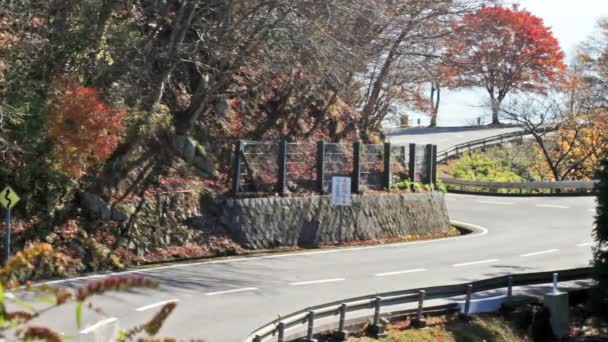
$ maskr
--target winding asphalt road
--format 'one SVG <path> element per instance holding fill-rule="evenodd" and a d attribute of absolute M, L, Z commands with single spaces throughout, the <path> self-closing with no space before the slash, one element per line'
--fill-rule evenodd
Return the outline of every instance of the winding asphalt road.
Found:
<path fill-rule="evenodd" d="M 162 290 L 121 293 L 95 298 L 93 304 L 102 308 L 109 316 L 119 318 L 121 327 L 129 327 L 147 320 L 167 301 L 179 301 L 177 309 L 169 318 L 161 331 L 161 336 L 177 336 L 181 338 L 203 338 L 208 342 L 240 342 L 254 329 L 275 318 L 279 314 L 285 314 L 316 304 L 373 293 L 463 282 L 512 273 L 542 271 L 587 266 L 591 258 L 591 235 L 595 202 L 593 197 L 526 198 L 488 197 L 448 194 L 446 199 L 451 219 L 478 225 L 487 228 L 487 233 L 434 241 L 370 247 L 312 251 L 304 253 L 230 259 L 196 263 L 171 265 L 136 272 L 162 281 Z M 74 307 L 62 307 L 39 319 L 52 327 L 67 334 L 76 334 L 78 330 L 74 323 Z M 85 314 L 84 327 L 100 320 L 103 316 L 90 312 Z M 76 279 L 62 282 L 68 285 L 77 285 L 87 279 Z"/>

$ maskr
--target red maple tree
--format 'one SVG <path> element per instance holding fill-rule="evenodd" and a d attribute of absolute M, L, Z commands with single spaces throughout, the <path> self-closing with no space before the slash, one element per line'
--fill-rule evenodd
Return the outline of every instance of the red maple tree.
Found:
<path fill-rule="evenodd" d="M 72 78 L 65 76 L 58 79 L 54 84 L 46 116 L 47 136 L 54 145 L 54 160 L 58 169 L 70 177 L 77 178 L 81 176 L 87 168 L 101 163 L 108 159 L 117 146 L 122 128 L 122 119 L 126 116 L 126 112 L 118 110 L 100 100 L 97 92 L 94 88 L 80 86 L 77 81 Z"/>
<path fill-rule="evenodd" d="M 498 6 L 483 8 L 473 14 L 468 15 L 455 24 L 455 33 L 448 39 L 449 77 L 452 87 L 484 87 L 490 95 L 492 111 L 492 124 L 499 124 L 499 115 L 501 103 L 510 91 L 522 91 L 541 92 L 547 89 L 566 69 L 564 62 L 564 54 L 550 29 L 544 25 L 543 20 L 516 6 L 508 8 Z"/>

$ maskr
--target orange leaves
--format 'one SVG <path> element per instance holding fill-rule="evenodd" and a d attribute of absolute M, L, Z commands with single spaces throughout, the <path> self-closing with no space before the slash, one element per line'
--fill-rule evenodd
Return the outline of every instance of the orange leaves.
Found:
<path fill-rule="evenodd" d="M 99 95 L 95 89 L 81 86 L 72 78 L 65 76 L 58 79 L 54 84 L 48 107 L 46 121 L 48 138 L 54 145 L 54 159 L 56 167 L 67 176 L 78 179 L 89 167 L 98 165 L 108 159 L 117 146 L 122 128 L 122 120 L 126 115 L 126 111 L 120 111 L 108 105 L 99 99 Z"/>
<path fill-rule="evenodd" d="M 454 70 L 450 74 L 455 75 L 459 86 L 487 86 L 499 89 L 506 94 L 509 89 L 524 90 L 542 90 L 550 83 L 559 78 L 566 68 L 563 61 L 564 54 L 550 29 L 546 27 L 541 19 L 524 10 L 515 7 L 511 8 L 498 6 L 482 8 L 476 13 L 464 17 L 455 27 L 455 35 L 450 39 L 448 55 L 452 58 L 451 66 Z"/>

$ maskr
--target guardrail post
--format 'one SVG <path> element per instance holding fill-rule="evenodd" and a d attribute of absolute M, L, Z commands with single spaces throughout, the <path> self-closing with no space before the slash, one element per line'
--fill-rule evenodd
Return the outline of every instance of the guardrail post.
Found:
<path fill-rule="evenodd" d="M 238 195 L 240 189 L 241 169 L 241 155 L 244 149 L 244 143 L 241 139 L 236 145 L 234 155 L 233 175 L 232 190 L 234 196 Z"/>
<path fill-rule="evenodd" d="M 466 294 L 464 310 L 461 317 L 466 320 L 468 320 L 469 319 L 470 305 L 472 295 L 473 285 L 469 283 L 466 287 Z"/>
<path fill-rule="evenodd" d="M 336 331 L 334 338 L 339 341 L 346 341 L 348 338 L 348 333 L 345 329 L 345 325 L 347 308 L 347 304 L 341 304 L 339 311 L 339 324 L 338 331 Z"/>
<path fill-rule="evenodd" d="M 426 291 L 424 290 L 419 290 L 419 299 L 417 311 L 415 320 L 412 322 L 415 328 L 422 328 L 426 327 L 426 321 L 423 317 L 424 301 Z"/>
<path fill-rule="evenodd" d="M 512 296 L 513 280 L 513 276 L 508 276 L 507 280 L 507 284 L 508 288 L 507 289 L 507 300 L 511 300 Z"/>
<path fill-rule="evenodd" d="M 314 329 L 314 323 L 315 315 L 314 311 L 309 311 L 308 316 L 308 322 L 307 335 L 306 342 L 317 342 L 315 341 L 317 340 L 313 339 Z"/>
<path fill-rule="evenodd" d="M 456 146 L 455 148 L 456 152 L 455 150 L 456 154 L 456 159 L 460 158 L 459 157 L 459 146 Z"/>
<path fill-rule="evenodd" d="M 411 183 L 416 181 L 415 169 L 416 161 L 416 144 L 410 144 L 409 147 L 409 156 L 408 171 L 410 178 Z"/>
<path fill-rule="evenodd" d="M 262 341 L 260 336 L 256 335 L 253 339 L 252 342 L 260 342 Z"/>
<path fill-rule="evenodd" d="M 287 142 L 284 140 L 279 141 L 278 162 L 278 177 L 277 192 L 283 195 L 286 191 L 287 175 Z"/>
<path fill-rule="evenodd" d="M 278 335 L 278 342 L 284 342 L 285 326 L 286 325 L 282 322 L 279 322 L 277 327 Z"/>
<path fill-rule="evenodd" d="M 325 145 L 324 141 L 318 141 L 317 146 L 317 165 L 316 169 L 317 185 L 317 189 L 319 193 L 323 193 L 324 191 L 324 152 L 325 148 L 324 145 Z"/>
<path fill-rule="evenodd" d="M 361 171 L 360 167 L 361 149 L 361 142 L 358 141 L 353 143 L 353 163 L 352 188 L 352 192 L 356 194 L 359 193 L 359 187 Z"/>
<path fill-rule="evenodd" d="M 391 144 L 392 143 L 388 142 L 384 144 L 384 164 L 383 183 L 383 187 L 388 190 L 390 191 L 391 187 L 392 175 L 392 155 L 391 150 L 392 152 Z"/>
<path fill-rule="evenodd" d="M 383 325 L 380 323 L 380 319 L 381 297 L 376 297 L 373 303 L 374 311 L 373 324 L 369 327 L 369 331 L 372 336 L 376 338 L 381 338 L 386 336 L 385 330 Z"/>

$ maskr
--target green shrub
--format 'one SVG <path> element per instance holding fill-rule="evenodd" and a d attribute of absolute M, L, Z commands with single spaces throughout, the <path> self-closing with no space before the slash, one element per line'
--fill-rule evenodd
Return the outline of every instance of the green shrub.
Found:
<path fill-rule="evenodd" d="M 454 178 L 470 180 L 508 182 L 512 182 L 523 181 L 524 179 L 513 170 L 511 165 L 498 158 L 479 152 L 475 152 L 463 155 L 454 168 L 451 175 Z"/>

